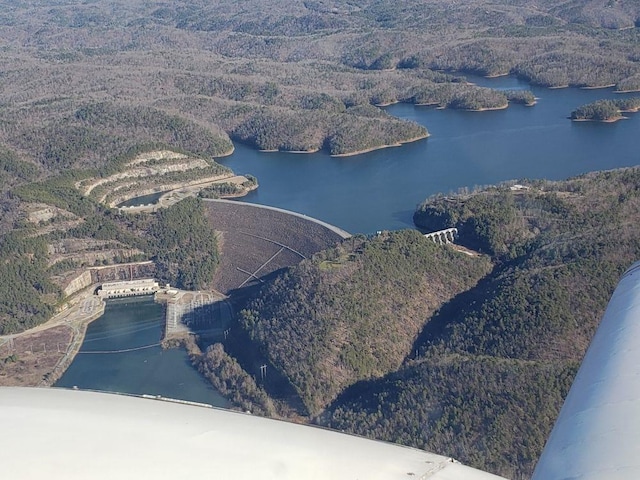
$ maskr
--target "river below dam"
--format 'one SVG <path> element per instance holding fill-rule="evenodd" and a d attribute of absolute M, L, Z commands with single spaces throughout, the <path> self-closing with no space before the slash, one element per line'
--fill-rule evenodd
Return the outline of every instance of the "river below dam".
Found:
<path fill-rule="evenodd" d="M 82 347 L 71 365 L 54 386 L 60 387 L 90 389 L 135 394 L 148 394 L 209 404 L 226 408 L 228 403 L 193 367 L 184 349 L 163 349 L 159 346 L 165 323 L 162 305 L 155 303 L 152 296 L 108 300 L 104 314 L 89 325 Z"/>
<path fill-rule="evenodd" d="M 336 158 L 322 152 L 311 154 L 265 153 L 237 144 L 234 154 L 219 161 L 239 174 L 250 173 L 258 178 L 260 187 L 241 200 L 282 208 L 318 218 L 353 233 L 372 233 L 378 230 L 411 228 L 414 208 L 428 196 L 515 179 L 563 179 L 591 171 L 638 165 L 640 161 L 638 137 L 640 133 L 640 112 L 628 114 L 629 119 L 614 123 L 572 122 L 567 118 L 578 106 L 604 98 L 618 98 L 635 94 L 616 94 L 610 89 L 547 89 L 530 87 L 539 102 L 533 107 L 514 105 L 505 110 L 469 112 L 399 104 L 385 108 L 388 113 L 426 125 L 432 137 L 400 147 L 384 149 L 356 156 Z M 148 298 L 109 301 L 104 316 L 90 324 L 81 352 L 56 385 L 165 396 L 225 406 L 226 402 L 191 366 L 184 350 L 162 350 L 157 346 L 123 353 L 97 354 L 88 351 L 121 350 L 158 343 L 162 330 L 162 308 Z M 470 77 L 471 81 L 486 86 L 504 89 L 530 88 L 527 84 L 511 77 L 492 79 Z"/>

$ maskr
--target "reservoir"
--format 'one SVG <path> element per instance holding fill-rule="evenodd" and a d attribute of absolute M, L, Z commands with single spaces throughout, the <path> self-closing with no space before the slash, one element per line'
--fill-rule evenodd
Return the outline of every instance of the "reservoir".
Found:
<path fill-rule="evenodd" d="M 239 174 L 250 173 L 258 178 L 260 187 L 241 200 L 288 209 L 318 218 L 352 233 L 372 233 L 378 230 L 413 228 L 412 217 L 416 205 L 431 195 L 523 178 L 559 180 L 591 171 L 637 165 L 640 161 L 637 137 L 640 132 L 640 112 L 628 114 L 629 119 L 614 123 L 572 122 L 567 118 L 578 106 L 604 98 L 620 98 L 639 94 L 616 94 L 610 89 L 549 89 L 533 87 L 512 77 L 491 78 L 467 77 L 475 83 L 500 89 L 531 89 L 539 101 L 534 107 L 514 105 L 504 110 L 477 112 L 446 110 L 402 104 L 393 105 L 384 109 L 390 114 L 415 121 L 427 127 L 430 138 L 396 148 L 388 148 L 352 157 L 333 158 L 322 152 L 312 154 L 264 153 L 236 143 L 235 154 L 218 160 Z"/>
<path fill-rule="evenodd" d="M 640 131 L 640 112 L 628 115 L 629 119 L 609 124 L 570 121 L 567 117 L 579 106 L 603 98 L 618 98 L 640 94 L 616 94 L 610 89 L 589 90 L 573 89 L 552 90 L 532 87 L 539 104 L 532 107 L 514 105 L 503 111 L 469 112 L 399 104 L 386 108 L 388 113 L 426 125 L 431 138 L 395 148 L 388 148 L 353 157 L 334 158 L 323 152 L 311 154 L 263 153 L 237 143 L 234 154 L 219 161 L 239 174 L 251 173 L 259 179 L 260 187 L 242 200 L 286 209 L 318 218 L 352 233 L 372 233 L 378 230 L 413 228 L 412 217 L 416 205 L 430 195 L 525 178 L 559 180 L 591 171 L 638 165 L 640 161 L 638 138 Z M 100 354 L 88 352 L 134 349 L 158 343 L 164 322 L 161 307 L 148 298 L 109 301 L 104 316 L 90 324 L 81 352 L 56 385 L 166 396 L 223 406 L 227 404 L 193 368 L 183 349 L 163 350 L 158 346 L 128 352 Z M 474 83 L 495 88 L 530 88 L 527 84 L 510 77 L 490 79 L 471 77 Z"/>

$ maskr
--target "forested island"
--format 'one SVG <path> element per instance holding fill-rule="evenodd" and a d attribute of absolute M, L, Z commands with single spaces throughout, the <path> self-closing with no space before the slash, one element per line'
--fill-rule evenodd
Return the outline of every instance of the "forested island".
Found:
<path fill-rule="evenodd" d="M 575 121 L 588 121 L 613 122 L 624 118 L 623 113 L 632 112 L 637 112 L 640 108 L 640 97 L 611 100 L 600 100 L 589 104 L 583 105 L 579 107 L 571 113 L 571 119 Z"/>

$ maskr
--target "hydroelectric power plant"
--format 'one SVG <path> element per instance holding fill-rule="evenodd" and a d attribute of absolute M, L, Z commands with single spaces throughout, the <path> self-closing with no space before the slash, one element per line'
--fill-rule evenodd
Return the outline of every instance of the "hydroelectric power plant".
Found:
<path fill-rule="evenodd" d="M 230 298 L 262 284 L 264 279 L 278 270 L 295 265 L 319 251 L 331 247 L 350 235 L 346 232 L 304 215 L 236 201 L 207 201 L 204 208 L 219 236 L 220 263 L 208 291 L 185 291 L 163 283 L 157 276 L 155 265 L 151 261 L 132 264 L 93 267 L 84 288 L 90 285 L 94 293 L 91 300 L 107 306 L 103 316 L 88 326 L 84 343 L 68 369 L 57 382 L 56 386 L 157 395 L 223 406 L 229 404 L 190 364 L 189 358 L 183 349 L 162 349 L 161 344 L 170 345 L 192 332 L 205 337 L 210 341 L 222 341 L 226 338 L 233 313 Z"/>
<path fill-rule="evenodd" d="M 154 294 L 156 292 L 160 289 L 158 282 L 152 279 L 143 279 L 139 280 L 135 280 L 112 282 L 103 283 L 97 290 L 98 296 L 104 299 L 119 298 L 133 296 Z"/>

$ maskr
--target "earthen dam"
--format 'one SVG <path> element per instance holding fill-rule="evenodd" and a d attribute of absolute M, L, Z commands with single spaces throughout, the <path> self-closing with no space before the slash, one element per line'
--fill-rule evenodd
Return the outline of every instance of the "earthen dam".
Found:
<path fill-rule="evenodd" d="M 280 209 L 259 205 L 226 200 L 207 200 L 205 204 L 207 214 L 214 228 L 219 233 L 220 265 L 214 278 L 214 288 L 223 293 L 227 294 L 234 290 L 262 283 L 262 278 L 282 268 L 294 265 L 320 251 L 334 246 L 341 241 L 350 237 L 349 233 L 325 222 L 303 215 Z"/>

